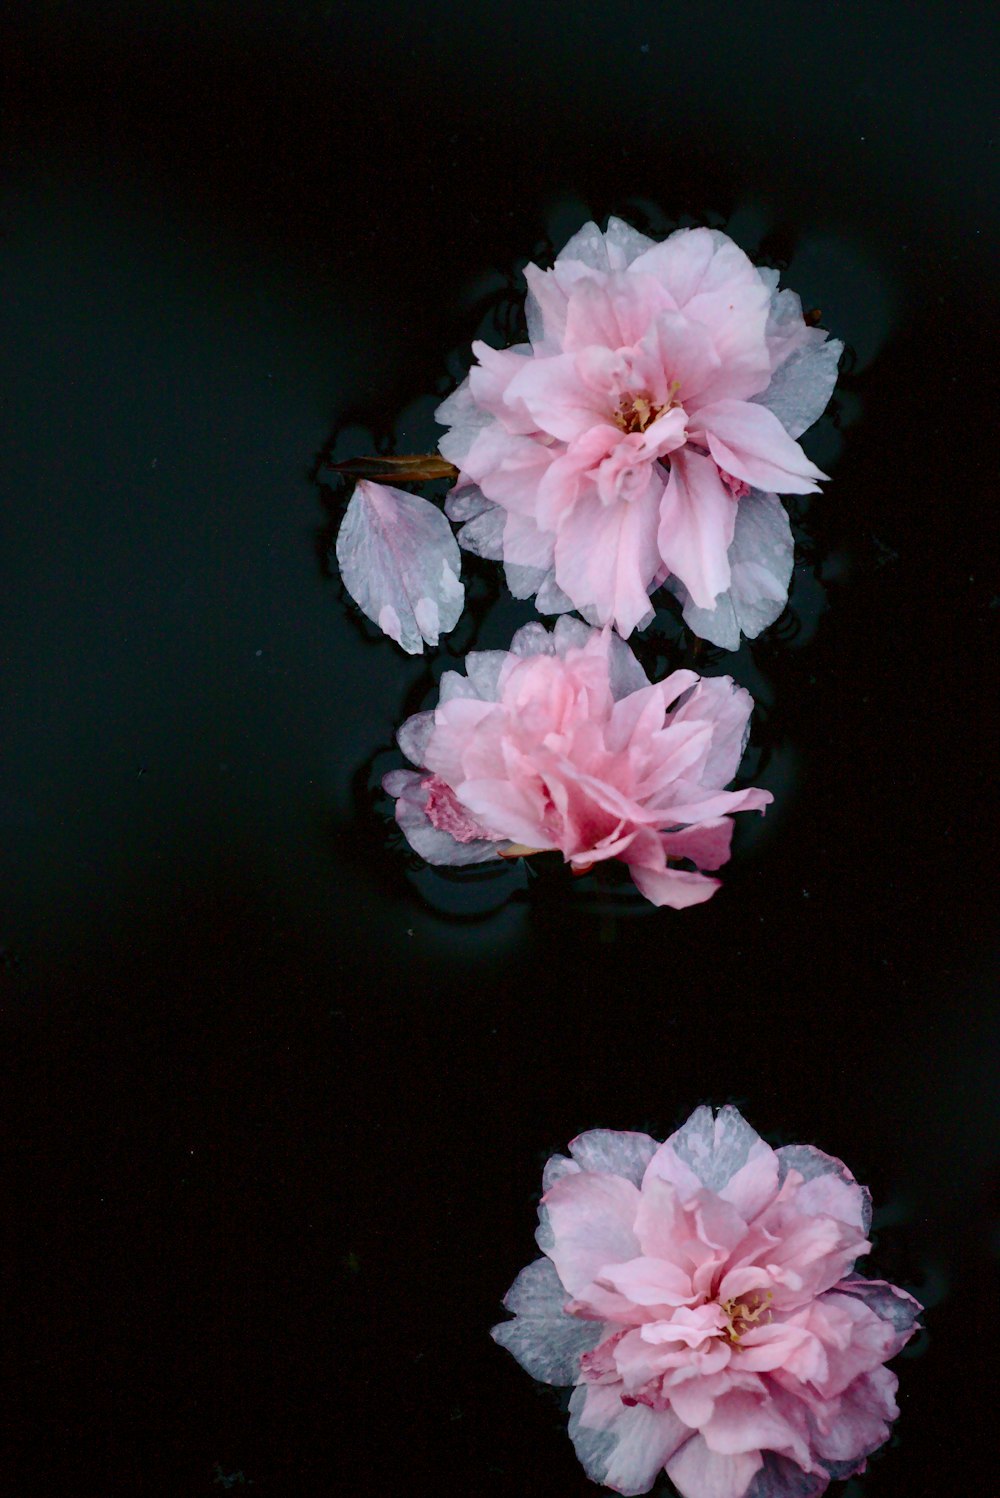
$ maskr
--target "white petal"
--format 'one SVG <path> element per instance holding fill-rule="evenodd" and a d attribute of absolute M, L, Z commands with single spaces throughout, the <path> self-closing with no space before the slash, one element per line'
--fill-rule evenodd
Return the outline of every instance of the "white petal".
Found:
<path fill-rule="evenodd" d="M 826 1473 L 807 1474 L 797 1464 L 771 1452 L 765 1452 L 763 1465 L 753 1480 L 746 1493 L 746 1498 L 819 1498 L 828 1489 L 829 1479 Z"/>
<path fill-rule="evenodd" d="M 627 643 L 616 633 L 612 633 L 609 638 L 609 683 L 613 698 L 617 701 L 647 687 L 649 683 L 647 676 Z"/>
<path fill-rule="evenodd" d="M 405 721 L 398 730 L 396 736 L 399 746 L 408 759 L 414 764 L 420 767 L 424 766 L 424 752 L 434 725 L 434 711 L 425 711 L 412 716 Z"/>
<path fill-rule="evenodd" d="M 777 496 L 754 490 L 738 502 L 734 535 L 728 554 L 731 576 L 729 589 L 717 597 L 712 610 L 695 607 L 679 579 L 671 577 L 667 585 L 683 603 L 683 618 L 696 635 L 727 650 L 738 649 L 741 633 L 751 640 L 778 618 L 786 605 L 794 555 L 794 545 L 787 513 Z"/>
<path fill-rule="evenodd" d="M 480 699 L 492 702 L 498 700 L 499 680 L 500 672 L 507 658 L 507 652 L 503 650 L 470 652 L 466 657 L 465 662 L 466 673 Z"/>
<path fill-rule="evenodd" d="M 643 252 L 651 248 L 655 242 L 615 216 L 609 217 L 605 238 L 609 262 L 612 270 L 624 269 Z"/>
<path fill-rule="evenodd" d="M 477 405 L 472 394 L 468 376 L 435 411 L 435 421 L 451 428 L 439 441 L 439 450 L 443 457 L 460 468 L 478 434 L 496 418 Z"/>
<path fill-rule="evenodd" d="M 539 612 L 546 615 L 562 614 L 573 610 L 574 606 L 572 601 L 558 586 L 555 580 L 555 572 L 553 567 L 547 573 L 536 595 L 535 604 Z"/>
<path fill-rule="evenodd" d="M 592 628 L 575 617 L 562 616 L 557 620 L 551 636 L 555 653 L 563 658 L 569 649 L 580 649 L 586 646 L 593 634 Z"/>
<path fill-rule="evenodd" d="M 751 399 L 771 410 L 778 418 L 790 436 L 796 438 L 806 431 L 823 414 L 835 386 L 843 344 L 838 339 L 816 343 L 811 343 L 796 350 L 775 372 L 767 389 Z"/>
<path fill-rule="evenodd" d="M 535 596 L 549 575 L 547 569 L 505 561 L 504 566 L 505 579 L 512 596 L 517 599 L 525 599 Z"/>
<path fill-rule="evenodd" d="M 726 1105 L 714 1116 L 711 1107 L 702 1105 L 693 1112 L 683 1126 L 662 1145 L 650 1164 L 649 1175 L 670 1177 L 671 1157 L 677 1158 L 709 1190 L 722 1195 L 747 1164 L 773 1154 L 733 1105 Z M 775 1162 L 774 1177 L 777 1183 L 777 1167 Z"/>
<path fill-rule="evenodd" d="M 570 1144 L 570 1154 L 583 1170 L 620 1175 L 640 1186 L 646 1167 L 657 1148 L 657 1142 L 644 1133 L 603 1129 L 593 1129 L 578 1136 Z"/>
<path fill-rule="evenodd" d="M 503 559 L 503 540 L 506 517 L 506 513 L 499 505 L 483 512 L 463 525 L 458 533 L 458 539 L 462 548 L 477 556 L 490 560 L 499 561 Z"/>
<path fill-rule="evenodd" d="M 494 507 L 492 502 L 485 497 L 479 488 L 472 484 L 463 482 L 461 486 L 449 491 L 444 504 L 445 513 L 450 520 L 456 523 L 468 521 Z"/>
<path fill-rule="evenodd" d="M 607 273 L 611 268 L 604 236 L 595 222 L 588 222 L 572 237 L 556 257 L 556 264 L 565 261 L 577 261 L 593 269 Z"/>
<path fill-rule="evenodd" d="M 512 638 L 509 653 L 523 657 L 539 654 L 555 654 L 555 646 L 552 633 L 538 622 L 531 622 L 518 629 Z"/>
<path fill-rule="evenodd" d="M 514 1319 L 495 1326 L 491 1333 L 495 1341 L 509 1351 L 530 1375 L 546 1383 L 556 1385 L 570 1385 L 577 1380 L 581 1355 L 595 1346 L 602 1336 L 602 1324 L 569 1316 L 564 1311 L 568 1296 L 551 1261 L 543 1257 L 522 1270 L 505 1298 L 505 1308 L 514 1313 Z"/>
<path fill-rule="evenodd" d="M 439 634 L 456 625 L 464 605 L 464 588 L 460 580 L 460 558 L 457 544 L 445 515 L 428 500 L 391 487 L 362 479 L 356 486 L 337 537 L 336 553 L 344 585 L 362 611 L 409 654 L 422 653 L 424 644 L 437 645 Z"/>

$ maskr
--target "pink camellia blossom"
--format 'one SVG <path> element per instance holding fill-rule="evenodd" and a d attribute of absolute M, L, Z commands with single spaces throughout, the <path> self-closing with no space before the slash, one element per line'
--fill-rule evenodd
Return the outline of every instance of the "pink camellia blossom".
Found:
<path fill-rule="evenodd" d="M 774 621 L 786 601 L 793 554 L 789 523 L 776 494 L 808 494 L 824 476 L 794 440 L 821 415 L 834 385 L 842 345 L 806 323 L 797 295 L 777 289 L 777 273 L 758 269 L 727 235 L 704 228 L 679 230 L 658 245 L 613 217 L 605 234 L 589 223 L 566 245 L 549 272 L 527 266 L 529 343 L 499 352 L 478 341 L 473 347 L 478 363 L 436 416 L 451 429 L 440 442 L 440 453 L 460 469 L 460 481 L 446 506 L 466 549 L 504 562 L 511 591 L 521 598 L 534 595 L 543 614 L 577 609 L 593 624 L 612 623 L 624 637 L 653 617 L 649 594 L 668 579 L 696 631 L 729 649 Z"/>
<path fill-rule="evenodd" d="M 720 882 L 697 871 L 717 869 L 730 858 L 731 812 L 765 808 L 773 797 L 761 789 L 724 790 L 737 771 L 746 740 L 753 699 L 728 677 L 701 678 L 687 669 L 650 684 L 628 646 L 608 628 L 601 631 L 564 616 L 551 633 L 539 624 L 528 624 L 516 633 L 509 651 L 472 652 L 465 660 L 467 675 L 443 674 L 438 708 L 412 716 L 398 732 L 399 745 L 418 770 L 391 772 L 382 783 L 396 801 L 396 819 L 412 846 L 432 864 L 470 864 L 501 856 L 555 850 L 580 873 L 602 859 L 618 858 L 627 864 L 637 888 L 654 904 L 680 908 L 709 899 Z M 675 866 L 687 860 L 695 870 Z"/>
<path fill-rule="evenodd" d="M 645 1494 L 664 1469 L 683 1498 L 817 1498 L 834 1479 L 861 1472 L 895 1420 L 897 1377 L 884 1366 L 914 1333 L 921 1306 L 889 1283 L 855 1276 L 854 1260 L 869 1250 L 870 1198 L 841 1162 L 808 1145 L 771 1149 L 731 1105 L 714 1114 L 703 1105 L 663 1145 L 644 1134 L 599 1130 L 584 1133 L 545 1166 L 537 1241 L 545 1256 L 521 1271 L 504 1302 L 515 1318 L 494 1328 L 493 1335 L 534 1376 L 553 1385 L 576 1385 L 570 1401 L 570 1435 L 588 1476 L 621 1494 Z"/>

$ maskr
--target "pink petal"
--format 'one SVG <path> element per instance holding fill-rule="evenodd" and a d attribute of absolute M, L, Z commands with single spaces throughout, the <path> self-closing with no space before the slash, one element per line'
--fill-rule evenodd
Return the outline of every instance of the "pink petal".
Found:
<path fill-rule="evenodd" d="M 555 846 L 550 834 L 545 831 L 537 802 L 522 788 L 504 780 L 480 778 L 463 780 L 457 791 L 459 799 L 477 819 L 497 836 L 533 849 L 549 849 Z"/>
<path fill-rule="evenodd" d="M 661 872 L 630 863 L 630 874 L 637 888 L 652 904 L 680 910 L 708 901 L 720 886 L 720 881 L 687 871 L 668 869 Z"/>
<path fill-rule="evenodd" d="M 716 597 L 730 586 L 728 551 L 733 538 L 737 506 L 720 478 L 716 463 L 687 448 L 673 455 L 668 482 L 662 498 L 657 542 L 659 555 L 670 571 L 679 577 L 698 606 L 711 609 Z"/>
<path fill-rule="evenodd" d="M 781 1417 L 776 1403 L 766 1396 L 760 1397 L 740 1389 L 734 1389 L 716 1401 L 711 1418 L 701 1429 L 701 1435 L 710 1451 L 730 1456 L 746 1453 L 758 1456 L 762 1449 L 772 1450 L 798 1461 L 801 1466 L 808 1468 L 812 1463 L 808 1446 L 800 1433 Z"/>
<path fill-rule="evenodd" d="M 695 863 L 699 870 L 716 870 L 729 860 L 731 852 L 731 843 L 734 824 L 730 818 L 719 818 L 702 823 L 675 833 L 663 833 L 662 840 L 667 857 L 688 859 Z"/>
<path fill-rule="evenodd" d="M 536 358 L 525 362 L 525 368 L 511 381 L 507 391 L 508 403 L 522 401 L 540 430 L 563 441 L 571 441 L 610 416 L 606 401 L 585 384 L 578 373 L 576 355 L 561 354 L 550 358 Z"/>
<path fill-rule="evenodd" d="M 463 464 L 463 474 L 476 481 L 488 499 L 510 510 L 530 516 L 534 515 L 536 499 L 554 454 L 550 448 L 532 438 L 510 434 L 495 421 L 477 435 L 469 448 Z"/>
<path fill-rule="evenodd" d="M 691 1304 L 696 1298 L 692 1292 L 690 1276 L 671 1261 L 647 1257 L 643 1255 L 605 1270 L 600 1280 L 636 1304 L 644 1306 L 678 1306 Z"/>
<path fill-rule="evenodd" d="M 734 1455 L 724 1455 L 710 1450 L 699 1434 L 685 1444 L 666 1464 L 667 1473 L 683 1498 L 743 1498 L 752 1480 L 762 1463 L 761 1452 L 745 1452 Z"/>
<path fill-rule="evenodd" d="M 424 748 L 424 760 L 426 767 L 456 789 L 464 778 L 463 756 L 472 733 L 492 713 L 497 713 L 496 705 L 471 695 L 457 698 L 438 706 L 435 712 L 434 726 Z"/>
<path fill-rule="evenodd" d="M 661 312 L 643 342 L 643 347 L 656 355 L 669 382 L 677 382 L 676 399 L 686 406 L 705 389 L 720 370 L 721 361 L 710 332 L 705 326 L 676 311 Z"/>
<path fill-rule="evenodd" d="M 601 624 L 612 623 L 626 638 L 651 612 L 648 590 L 660 560 L 657 550 L 657 517 L 662 481 L 650 465 L 647 493 L 626 503 L 604 506 L 595 494 L 583 496 L 562 523 L 555 542 L 555 566 L 557 583 L 579 608 L 593 613 Z"/>
<path fill-rule="evenodd" d="M 639 1249 L 633 1226 L 640 1194 L 634 1184 L 619 1177 L 582 1172 L 559 1180 L 543 1200 L 555 1242 L 548 1252 L 567 1291 L 572 1295 L 578 1295 L 587 1288 L 605 1266 L 623 1262 L 637 1256 Z"/>
<path fill-rule="evenodd" d="M 838 1200 L 838 1214 L 842 1220 L 856 1226 L 866 1235 L 870 1227 L 872 1218 L 870 1192 L 856 1182 L 852 1174 L 842 1162 L 809 1145 L 783 1146 L 777 1152 L 782 1181 L 790 1170 L 795 1170 L 807 1184 L 820 1177 L 832 1177 L 848 1186 L 851 1191 L 851 1199 L 841 1196 Z M 803 1199 L 800 1191 L 798 1201 L 802 1210 L 813 1199 L 809 1197 Z M 814 1210 L 823 1210 L 817 1197 Z"/>
<path fill-rule="evenodd" d="M 828 477 L 806 457 L 798 443 L 788 436 L 777 417 L 763 406 L 740 400 L 724 399 L 702 408 L 697 412 L 697 426 L 705 432 L 708 447 L 713 459 L 724 470 L 761 490 L 779 493 L 809 493 L 818 490 L 816 480 Z"/>
<path fill-rule="evenodd" d="M 577 1387 L 571 1399 L 569 1430 L 577 1455 L 590 1479 L 624 1495 L 636 1495 L 648 1492 L 672 1455 L 690 1433 L 670 1410 L 654 1411 L 642 1405 L 624 1406 L 616 1389 L 592 1384 Z"/>

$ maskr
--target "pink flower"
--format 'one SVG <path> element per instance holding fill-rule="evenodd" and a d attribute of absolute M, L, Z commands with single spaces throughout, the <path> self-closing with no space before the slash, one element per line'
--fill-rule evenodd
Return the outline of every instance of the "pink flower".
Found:
<path fill-rule="evenodd" d="M 718 868 L 729 859 L 733 811 L 765 808 L 773 797 L 761 789 L 726 791 L 742 757 L 752 706 L 750 695 L 726 677 L 700 678 L 692 671 L 678 671 L 651 685 L 626 644 L 609 630 L 597 631 L 572 618 L 561 618 L 551 634 L 540 624 L 528 624 L 515 635 L 510 650 L 472 653 L 466 658 L 467 677 L 448 671 L 441 679 L 439 707 L 410 718 L 399 731 L 399 745 L 419 770 L 392 772 L 382 782 L 396 800 L 396 818 L 413 847 L 432 864 L 474 863 L 506 854 L 556 850 L 580 873 L 599 860 L 617 858 L 626 863 L 638 888 L 652 903 L 680 908 L 709 899 L 720 881 L 675 865 L 688 860 L 699 870 Z"/>
<path fill-rule="evenodd" d="M 622 1494 L 646 1493 L 664 1468 L 683 1498 L 817 1498 L 833 1479 L 862 1471 L 896 1416 L 896 1376 L 883 1366 L 911 1337 L 921 1306 L 890 1284 L 854 1277 L 854 1260 L 869 1250 L 870 1197 L 840 1162 L 807 1145 L 770 1149 L 730 1105 L 717 1114 L 702 1106 L 662 1146 L 643 1134 L 594 1129 L 572 1141 L 569 1158 L 554 1155 L 545 1168 L 538 1243 L 545 1255 L 520 1273 L 504 1302 L 515 1318 L 494 1328 L 493 1335 L 534 1376 L 548 1383 L 576 1386 L 570 1401 L 570 1435 L 588 1476 Z"/>
<path fill-rule="evenodd" d="M 502 351 L 474 343 L 477 365 L 436 414 L 451 429 L 440 442 L 441 454 L 460 468 L 461 480 L 447 507 L 452 520 L 467 522 L 459 538 L 467 549 L 505 562 L 510 589 L 550 614 L 576 608 L 593 624 L 612 623 L 625 636 L 652 618 L 650 595 L 668 576 L 706 638 L 729 646 L 773 621 L 786 601 L 792 553 L 788 519 L 775 494 L 812 492 L 823 475 L 794 440 L 822 413 L 833 387 L 841 345 L 806 323 L 795 293 L 777 290 L 777 273 L 758 269 L 726 235 L 706 229 L 680 230 L 658 245 L 612 217 L 604 234 L 590 223 L 567 244 L 550 272 L 527 266 L 529 344 Z"/>

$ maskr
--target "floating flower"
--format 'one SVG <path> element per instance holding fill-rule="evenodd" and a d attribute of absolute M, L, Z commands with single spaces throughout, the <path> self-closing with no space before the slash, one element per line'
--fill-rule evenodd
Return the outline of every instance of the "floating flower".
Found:
<path fill-rule="evenodd" d="M 702 1106 L 660 1146 L 645 1134 L 597 1130 L 583 1134 L 545 1166 L 538 1242 L 545 1255 L 520 1273 L 504 1302 L 515 1318 L 494 1328 L 493 1335 L 534 1376 L 553 1385 L 576 1385 L 570 1401 L 570 1435 L 588 1476 L 622 1494 L 646 1493 L 664 1469 L 683 1498 L 818 1498 L 831 1480 L 863 1471 L 868 1456 L 886 1440 L 895 1417 L 897 1378 L 884 1365 L 912 1336 L 921 1307 L 903 1290 L 853 1274 L 854 1260 L 869 1250 L 870 1198 L 842 1163 L 807 1145 L 771 1149 L 730 1105 L 717 1114 Z"/>
<path fill-rule="evenodd" d="M 364 613 L 409 654 L 422 653 L 425 643 L 436 646 L 440 635 L 452 629 L 461 615 L 465 596 L 460 577 L 460 552 L 448 520 L 429 500 L 384 484 L 361 479 L 356 486 L 337 536 L 336 553 L 344 585 Z"/>
<path fill-rule="evenodd" d="M 666 580 L 683 601 L 688 622 L 704 637 L 731 648 L 774 620 L 786 602 L 793 552 L 788 518 L 776 495 L 809 493 L 824 476 L 794 440 L 822 414 L 832 390 L 842 345 L 806 323 L 796 294 L 777 290 L 777 273 L 757 268 L 727 235 L 704 228 L 679 230 L 659 245 L 612 217 L 605 234 L 590 222 L 566 245 L 549 272 L 527 266 L 529 344 L 498 352 L 480 341 L 472 345 L 478 364 L 436 415 L 449 428 L 439 451 L 462 473 L 447 507 L 466 549 L 504 561 L 511 590 L 551 614 L 575 608 L 594 624 L 612 623 L 625 636 L 652 619 L 650 593 Z"/>
<path fill-rule="evenodd" d="M 601 631 L 563 617 L 552 632 L 532 623 L 517 632 L 508 651 L 473 652 L 466 659 L 466 677 L 448 671 L 441 679 L 439 706 L 408 719 L 397 735 L 401 748 L 418 770 L 392 772 L 382 782 L 396 801 L 396 818 L 412 846 L 432 864 L 463 864 L 554 849 L 581 874 L 599 860 L 617 858 L 626 863 L 639 890 L 654 904 L 680 908 L 709 899 L 720 882 L 697 871 L 717 869 L 730 858 L 731 812 L 764 808 L 773 798 L 763 789 L 724 790 L 737 771 L 745 744 L 753 700 L 728 677 L 703 678 L 685 669 L 651 685 L 628 646 L 608 629 Z"/>

